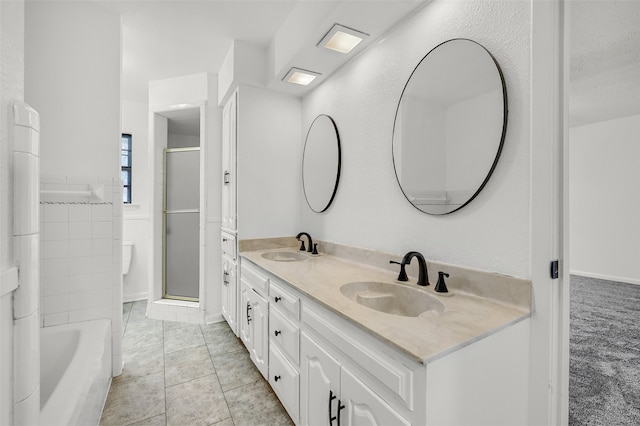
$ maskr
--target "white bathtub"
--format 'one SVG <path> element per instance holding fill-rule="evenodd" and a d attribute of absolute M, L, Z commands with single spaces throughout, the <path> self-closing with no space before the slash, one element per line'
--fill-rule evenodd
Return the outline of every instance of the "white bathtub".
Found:
<path fill-rule="evenodd" d="M 49 327 L 41 328 L 40 341 L 41 350 L 40 421 L 41 425 L 98 425 L 111 381 L 112 363 L 111 340 L 111 320 L 103 319 Z"/>

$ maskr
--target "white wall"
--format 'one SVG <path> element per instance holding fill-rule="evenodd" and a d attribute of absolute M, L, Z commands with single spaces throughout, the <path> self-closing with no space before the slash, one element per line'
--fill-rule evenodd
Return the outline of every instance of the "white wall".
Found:
<path fill-rule="evenodd" d="M 114 150 L 114 143 L 119 142 L 120 124 L 120 16 L 91 3 L 58 1 L 54 2 L 26 2 L 27 20 L 25 38 L 26 51 L 25 60 L 25 100 L 41 114 L 41 174 L 46 175 L 59 175 L 64 170 L 64 175 L 85 176 L 119 177 L 119 151 Z"/>
<path fill-rule="evenodd" d="M 25 100 L 39 112 L 41 119 L 40 156 L 42 185 L 62 186 L 70 190 L 84 189 L 90 184 L 104 184 L 105 197 L 103 201 L 84 199 L 76 200 L 86 204 L 71 204 L 64 196 L 41 201 L 57 203 L 43 205 L 41 242 L 42 268 L 41 280 L 44 326 L 107 317 L 112 320 L 113 375 L 120 375 L 122 367 L 121 341 L 122 337 L 122 214 L 120 168 L 120 122 L 121 24 L 119 15 L 94 3 L 57 1 L 53 2 L 27 2 L 25 6 Z"/>
<path fill-rule="evenodd" d="M 134 242 L 132 257 L 132 261 L 129 272 L 123 279 L 123 301 L 127 302 L 146 298 L 148 286 L 149 248 L 149 217 L 150 201 L 149 197 L 150 179 L 148 167 L 148 152 L 149 146 L 148 133 L 148 122 L 149 108 L 148 103 L 128 100 L 122 100 L 122 133 L 128 133 L 132 135 L 133 146 L 132 155 L 132 205 L 124 205 L 123 226 L 123 239 Z"/>
<path fill-rule="evenodd" d="M 3 274 L 13 266 L 13 192 L 12 188 L 13 154 L 13 119 L 12 106 L 14 101 L 23 101 L 24 95 L 24 1 L 19 0 L 10 2 L 0 1 L 0 291 L 0 361 L 0 424 L 13 424 L 13 322 L 12 293 L 4 294 L 4 288 L 9 285 L 8 276 Z"/>
<path fill-rule="evenodd" d="M 334 203 L 324 214 L 316 214 L 303 206 L 303 228 L 319 239 L 399 253 L 416 250 L 433 260 L 526 278 L 530 277 L 529 264 L 529 185 L 530 158 L 529 147 L 529 103 L 530 5 L 526 2 L 462 2 L 434 1 L 417 12 L 414 16 L 386 35 L 383 41 L 364 52 L 303 99 L 303 132 L 307 129 L 315 116 L 323 112 L 333 117 L 339 130 L 342 143 L 342 175 Z M 449 216 L 432 216 L 419 212 L 404 198 L 395 178 L 391 154 L 392 132 L 397 105 L 404 85 L 416 65 L 428 51 L 443 41 L 458 37 L 466 37 L 481 43 L 495 56 L 505 75 L 509 100 L 510 114 L 506 139 L 501 158 L 491 179 L 478 197 L 464 209 Z"/>
<path fill-rule="evenodd" d="M 570 128 L 570 229 L 571 273 L 581 275 L 636 284 L 640 284 L 640 264 L 637 257 L 640 252 L 640 227 L 637 222 L 640 215 L 640 114 L 577 127 Z"/>

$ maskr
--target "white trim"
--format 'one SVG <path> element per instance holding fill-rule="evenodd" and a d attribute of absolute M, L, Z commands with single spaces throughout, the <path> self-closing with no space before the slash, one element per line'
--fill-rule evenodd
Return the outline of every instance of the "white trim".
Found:
<path fill-rule="evenodd" d="M 622 277 L 604 274 L 593 273 L 584 271 L 571 270 L 570 273 L 573 275 L 577 275 L 585 277 L 600 279 L 611 281 L 620 282 L 629 284 L 640 285 L 640 279 L 631 278 L 627 277 Z"/>
<path fill-rule="evenodd" d="M 14 266 L 0 273 L 0 297 L 3 297 L 17 289 L 18 285 L 18 268 Z"/>
<path fill-rule="evenodd" d="M 147 221 L 149 220 L 149 216 L 147 215 L 126 215 L 126 213 L 123 217 L 124 222 L 125 221 L 129 220 L 136 221 Z"/>
<path fill-rule="evenodd" d="M 222 221 L 222 217 L 207 217 L 206 221 L 208 222 L 206 223 L 221 223 Z"/>
<path fill-rule="evenodd" d="M 144 300 L 148 298 L 148 293 L 146 290 L 145 292 L 141 292 L 130 294 L 124 294 L 123 297 L 123 303 L 133 302 L 135 301 Z"/>
<path fill-rule="evenodd" d="M 221 313 L 217 313 L 219 314 L 214 314 L 206 315 L 205 319 L 205 323 L 208 324 L 217 323 L 225 321 L 225 320 Z"/>

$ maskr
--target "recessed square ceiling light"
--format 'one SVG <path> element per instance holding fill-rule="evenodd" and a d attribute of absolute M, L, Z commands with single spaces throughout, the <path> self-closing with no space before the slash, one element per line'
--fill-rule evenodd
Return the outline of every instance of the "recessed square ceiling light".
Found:
<path fill-rule="evenodd" d="M 318 73 L 293 67 L 285 76 L 282 80 L 292 83 L 306 86 L 310 84 L 315 78 L 322 74 Z"/>
<path fill-rule="evenodd" d="M 350 53 L 364 38 L 368 37 L 368 34 L 337 24 L 336 23 L 317 45 L 343 53 Z"/>

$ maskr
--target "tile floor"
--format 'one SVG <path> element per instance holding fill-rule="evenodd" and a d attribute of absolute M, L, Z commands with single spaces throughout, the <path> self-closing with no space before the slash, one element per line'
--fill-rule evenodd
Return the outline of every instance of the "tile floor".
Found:
<path fill-rule="evenodd" d="M 225 322 L 204 326 L 147 319 L 145 315 L 146 300 L 124 304 L 123 314 L 124 326 L 123 349 L 124 367 L 122 375 L 113 379 L 101 420 L 101 425 L 260 425 L 294 425 L 270 387 L 254 366 L 244 345 L 233 333 Z"/>

